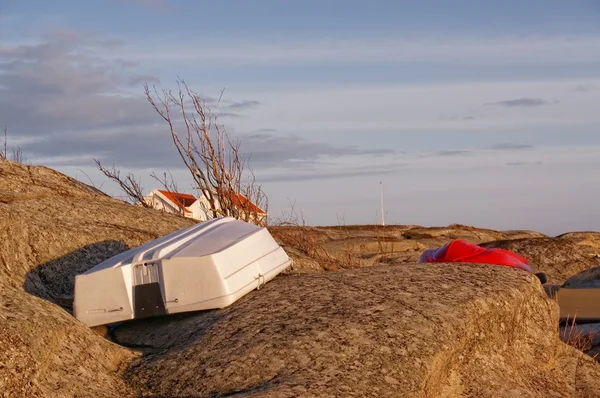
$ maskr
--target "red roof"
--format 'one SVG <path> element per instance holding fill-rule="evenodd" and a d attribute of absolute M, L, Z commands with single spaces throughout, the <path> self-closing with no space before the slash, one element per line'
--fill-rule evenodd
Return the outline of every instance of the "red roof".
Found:
<path fill-rule="evenodd" d="M 176 205 L 182 207 L 186 213 L 191 213 L 191 211 L 185 208 L 192 205 L 197 199 L 193 195 L 189 194 L 174 192 L 167 191 L 163 190 L 157 190 L 166 197 L 172 202 Z"/>
<path fill-rule="evenodd" d="M 197 199 L 197 198 L 190 194 L 181 193 L 162 190 L 157 190 L 175 204 L 182 207 L 186 213 L 191 213 L 191 211 L 185 208 L 192 205 Z M 240 208 L 245 208 L 247 211 L 258 214 L 265 214 L 265 212 L 253 203 L 246 198 L 243 194 L 233 192 L 231 197 L 233 205 Z"/>
<path fill-rule="evenodd" d="M 253 203 L 248 200 L 244 195 L 240 193 L 236 194 L 234 191 L 232 194 L 232 204 L 238 207 L 242 207 L 243 209 L 244 205 L 248 211 L 253 213 L 260 214 L 265 214 L 265 212 Z"/>

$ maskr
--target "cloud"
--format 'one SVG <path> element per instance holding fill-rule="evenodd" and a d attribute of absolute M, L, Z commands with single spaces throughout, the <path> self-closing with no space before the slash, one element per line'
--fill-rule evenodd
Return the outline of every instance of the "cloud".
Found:
<path fill-rule="evenodd" d="M 349 131 L 357 135 L 365 131 L 378 132 L 392 132 L 413 136 L 420 131 L 444 131 L 461 133 L 476 132 L 483 134 L 496 134 L 500 131 L 538 131 L 542 128 L 558 130 L 576 127 L 597 125 L 600 120 L 600 114 L 594 110 L 595 99 L 600 93 L 590 93 L 593 98 L 585 99 L 572 94 L 558 105 L 523 108 L 508 108 L 501 106 L 482 106 L 482 104 L 517 98 L 509 96 L 514 92 L 536 93 L 535 97 L 550 100 L 559 92 L 566 93 L 582 81 L 574 80 L 517 81 L 403 84 L 399 83 L 364 83 L 308 84 L 299 85 L 293 84 L 241 84 L 236 87 L 236 95 L 242 98 L 255 100 L 261 103 L 259 107 L 247 110 L 253 118 L 244 123 L 244 129 L 248 131 L 267 126 L 283 131 L 304 132 L 319 134 L 338 134 L 342 131 Z M 597 80 L 590 80 L 589 84 L 600 84 Z M 362 98 L 351 102 L 350 98 Z"/>
<path fill-rule="evenodd" d="M 515 151 L 527 149 L 531 149 L 536 148 L 532 145 L 528 144 L 515 143 L 508 142 L 504 143 L 500 143 L 485 147 L 472 149 L 453 149 L 443 150 L 431 153 L 418 155 L 419 159 L 425 158 L 446 157 L 462 157 L 470 155 L 478 155 L 478 153 L 490 150 L 495 151 Z"/>
<path fill-rule="evenodd" d="M 217 115 L 218 115 L 219 118 L 235 118 L 233 119 L 241 118 L 245 118 L 245 116 L 238 113 L 232 112 L 221 112 L 219 111 Z"/>
<path fill-rule="evenodd" d="M 473 151 L 465 150 L 445 150 L 443 151 L 439 151 L 434 154 L 437 156 L 461 156 L 466 155 L 472 152 Z"/>
<path fill-rule="evenodd" d="M 46 34 L 42 43 L 0 46 L 0 119 L 20 138 L 25 138 L 55 134 L 75 134 L 85 130 L 117 126 L 125 127 L 147 122 L 153 114 L 144 98 L 132 96 L 124 89 L 136 76 L 132 63 L 125 60 L 107 60 L 94 54 L 93 49 L 104 48 L 107 44 L 104 38 L 89 34 L 62 30 Z"/>
<path fill-rule="evenodd" d="M 123 126 L 117 123 L 98 127 L 89 127 L 75 134 L 58 131 L 50 134 L 40 134 L 20 144 L 27 156 L 45 160 L 45 164 L 52 165 L 86 166 L 92 164 L 92 158 L 99 158 L 107 164 L 115 164 L 126 169 L 168 169 L 184 167 L 171 139 L 167 125 L 154 114 L 147 114 L 147 118 Z M 352 157 L 363 157 L 376 158 L 395 154 L 391 149 L 363 149 L 352 146 L 338 146 L 310 141 L 293 134 L 283 134 L 270 129 L 263 129 L 250 134 L 230 134 L 231 139 L 241 139 L 241 151 L 255 170 L 268 169 L 318 171 L 325 167 L 336 166 L 336 159 Z M 120 105 L 131 108 L 139 105 L 136 98 L 132 103 L 121 102 Z"/>
<path fill-rule="evenodd" d="M 466 121 L 475 120 L 476 118 L 477 117 L 471 114 L 467 114 L 465 115 L 441 116 L 437 118 L 439 119 L 437 120 L 444 121 Z"/>
<path fill-rule="evenodd" d="M 107 59 L 96 55 L 98 50 L 115 44 L 103 37 L 68 29 L 47 31 L 37 44 L 0 45 L 0 122 L 9 126 L 11 142 L 18 142 L 30 160 L 43 159 L 50 165 L 89 165 L 94 157 L 129 168 L 157 167 L 162 168 L 182 167 L 173 145 L 166 125 L 148 103 L 141 90 L 132 93 L 129 88 L 143 82 L 160 83 L 157 77 L 138 72 L 138 61 L 129 59 Z M 276 144 L 282 156 L 273 155 L 259 144 L 254 145 L 251 137 L 249 145 L 264 155 L 260 162 L 266 166 L 271 158 L 284 164 L 288 156 L 308 159 L 314 152 L 320 156 L 334 155 L 353 151 L 333 147 L 314 145 L 292 138 L 286 140 L 300 146 L 294 149 L 274 137 L 256 137 L 254 141 L 267 139 L 270 144 Z M 233 101 L 219 116 L 228 119 L 240 119 L 245 117 L 240 111 L 258 106 L 258 100 Z M 205 95 L 204 100 L 208 105 L 215 104 L 217 99 Z M 312 154 L 302 154 L 303 150 Z"/>
<path fill-rule="evenodd" d="M 600 87 L 590 84 L 581 84 L 577 86 L 571 91 L 580 92 L 589 92 L 596 91 L 600 90 Z"/>
<path fill-rule="evenodd" d="M 280 173 L 272 175 L 266 174 L 260 178 L 260 183 L 277 182 L 290 182 L 311 181 L 350 178 L 369 176 L 380 176 L 392 174 L 405 168 L 406 164 L 396 163 L 388 163 L 390 164 L 355 167 L 349 167 L 342 170 L 332 170 L 308 172 L 294 172 Z"/>
<path fill-rule="evenodd" d="M 497 102 L 484 104 L 487 105 L 495 105 L 507 107 L 536 107 L 553 104 L 558 104 L 558 100 L 551 101 L 547 101 L 540 98 L 533 98 L 524 97 L 516 99 L 499 101 Z"/>
<path fill-rule="evenodd" d="M 141 85 L 145 83 L 149 84 L 160 84 L 161 82 L 159 78 L 155 76 L 147 75 L 135 75 L 128 78 L 128 84 L 132 86 L 136 86 Z"/>
<path fill-rule="evenodd" d="M 226 108 L 236 110 L 252 108 L 254 108 L 260 105 L 260 101 L 248 100 L 243 100 L 245 101 L 235 102 L 229 105 L 226 105 Z"/>
<path fill-rule="evenodd" d="M 531 165 L 535 164 L 536 165 L 540 165 L 544 163 L 540 161 L 534 162 L 528 162 L 518 161 L 514 161 L 512 162 L 506 162 L 505 164 L 508 166 L 520 166 Z"/>
<path fill-rule="evenodd" d="M 514 150 L 529 149 L 533 149 L 534 147 L 533 145 L 527 144 L 515 143 L 508 142 L 504 143 L 500 143 L 490 146 L 484 149 L 495 150 Z"/>
<path fill-rule="evenodd" d="M 91 131 L 85 134 L 69 135 L 59 134 L 41 137 L 21 145 L 26 155 L 43 159 L 46 165 L 75 166 L 90 166 L 93 162 L 92 158 L 98 158 L 105 164 L 114 164 L 124 169 L 131 170 L 151 169 L 160 170 L 183 168 L 184 166 L 172 142 L 167 126 L 141 125 L 122 129 L 116 128 L 104 131 Z M 267 133 L 247 135 L 231 135 L 231 139 L 241 139 L 241 152 L 255 171 L 264 171 L 268 181 L 291 178 L 301 179 L 314 178 L 322 178 L 326 175 L 336 176 L 357 175 L 364 175 L 375 172 L 369 166 L 351 167 L 336 171 L 339 159 L 355 158 L 354 164 L 361 163 L 359 157 L 383 158 L 394 153 L 388 149 L 373 150 L 360 149 L 355 147 L 339 147 L 328 144 L 312 142 L 293 135 L 275 135 Z M 384 172 L 377 168 L 377 173 Z M 260 178 L 264 173 L 259 173 Z"/>
<path fill-rule="evenodd" d="M 179 39 L 177 43 L 159 36 L 152 37 L 153 47 L 147 50 L 143 47 L 126 49 L 128 53 L 135 54 L 137 58 L 164 62 L 198 61 L 216 65 L 297 65 L 305 63 L 387 62 L 420 63 L 441 62 L 445 65 L 503 65 L 507 66 L 526 65 L 571 65 L 582 64 L 587 65 L 600 62 L 600 35 L 580 35 L 576 36 L 550 35 L 525 37 L 508 35 L 502 37 L 438 36 L 433 35 L 415 39 L 378 36 L 368 37 L 350 37 L 343 39 L 332 39 L 328 38 L 300 40 L 286 37 L 248 38 L 232 41 L 224 40 L 201 41 L 193 39 Z"/>
<path fill-rule="evenodd" d="M 284 168 L 313 167 L 319 166 L 320 162 L 345 157 L 357 157 L 361 156 L 378 157 L 393 155 L 394 151 L 390 149 L 362 149 L 355 146 L 338 146 L 330 144 L 310 141 L 293 134 L 268 133 L 264 132 L 238 136 L 242 141 L 243 151 L 251 154 L 252 164 L 261 167 L 272 167 L 276 166 Z"/>
<path fill-rule="evenodd" d="M 277 129 L 269 128 L 260 128 L 262 129 L 258 129 L 253 132 L 254 134 L 263 133 L 275 133 L 279 131 Z"/>

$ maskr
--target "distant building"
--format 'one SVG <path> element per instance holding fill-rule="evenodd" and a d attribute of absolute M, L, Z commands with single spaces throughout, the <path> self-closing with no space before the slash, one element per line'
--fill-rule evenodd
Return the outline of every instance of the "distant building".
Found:
<path fill-rule="evenodd" d="M 195 219 L 200 221 L 204 221 L 213 218 L 209 200 L 203 194 L 199 197 L 190 194 L 154 189 L 146 198 L 147 203 L 151 204 L 153 208 Z M 261 221 L 267 216 L 266 212 L 250 201 L 243 195 L 234 193 L 232 199 L 232 203 L 236 206 L 241 208 L 244 207 Z"/>

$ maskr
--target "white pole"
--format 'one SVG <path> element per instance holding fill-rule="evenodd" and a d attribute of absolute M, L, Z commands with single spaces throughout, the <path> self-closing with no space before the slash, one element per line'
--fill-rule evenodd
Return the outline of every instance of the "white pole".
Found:
<path fill-rule="evenodd" d="M 383 193 L 383 184 L 384 183 L 380 182 L 381 198 L 381 211 L 382 225 L 385 225 L 384 210 Z"/>

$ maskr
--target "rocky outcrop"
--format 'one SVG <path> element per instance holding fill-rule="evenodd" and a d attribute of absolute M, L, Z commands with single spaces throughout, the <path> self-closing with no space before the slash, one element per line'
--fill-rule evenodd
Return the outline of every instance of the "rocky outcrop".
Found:
<path fill-rule="evenodd" d="M 600 260 L 589 253 L 584 246 L 568 238 L 555 238 L 548 237 L 544 238 L 535 238 L 504 240 L 483 243 L 482 246 L 489 247 L 501 248 L 513 251 L 527 258 L 534 269 L 535 272 L 542 272 L 546 274 L 548 278 L 548 284 L 562 284 L 570 277 L 582 271 L 600 264 Z"/>
<path fill-rule="evenodd" d="M 578 244 L 582 246 L 586 253 L 593 257 L 596 257 L 600 264 L 600 232 L 584 231 L 579 232 L 573 232 L 567 233 L 557 236 L 557 238 L 569 240 Z"/>
<path fill-rule="evenodd" d="M 136 354 L 101 337 L 85 326 L 76 321 L 72 316 L 59 307 L 47 301 L 31 295 L 18 288 L 0 282 L 0 391 L 2 397 L 101 397 L 132 396 L 133 390 L 120 376 Z"/>
<path fill-rule="evenodd" d="M 74 275 L 126 249 L 191 224 L 191 221 L 156 211 L 135 207 L 109 197 L 86 185 L 48 168 L 27 166 L 0 160 L 0 391 L 7 397 L 59 397 L 88 396 L 103 397 L 126 396 L 133 394 L 133 389 L 119 376 L 136 354 L 132 351 L 111 343 L 72 317 L 70 313 Z"/>
<path fill-rule="evenodd" d="M 117 342 L 138 347 L 147 354 L 128 371 L 133 383 L 149 393 L 165 396 L 237 396 L 270 397 L 297 396 L 324 397 L 353 396 L 404 397 L 499 397 L 600 396 L 600 366 L 580 352 L 561 343 L 557 331 L 557 306 L 545 296 L 538 279 L 523 271 L 491 266 L 451 264 L 424 265 L 385 266 L 309 275 L 289 275 L 276 278 L 259 291 L 253 292 L 231 307 L 221 310 L 123 324 L 115 333 Z"/>

